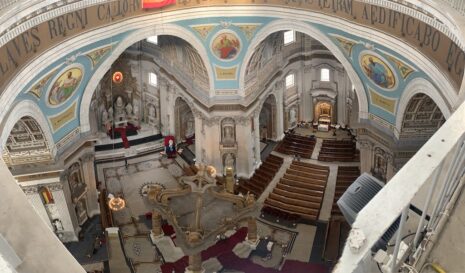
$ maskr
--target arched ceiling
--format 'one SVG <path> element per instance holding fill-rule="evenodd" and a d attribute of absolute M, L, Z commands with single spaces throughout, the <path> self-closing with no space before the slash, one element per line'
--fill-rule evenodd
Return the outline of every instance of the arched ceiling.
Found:
<path fill-rule="evenodd" d="M 196 49 L 190 44 L 184 40 L 174 36 L 162 35 L 158 37 L 158 46 L 160 49 L 162 58 L 174 63 L 175 66 L 182 70 L 194 80 L 204 91 L 208 93 L 209 85 L 209 77 L 204 62 Z"/>
<path fill-rule="evenodd" d="M 179 13 L 175 16 L 168 12 L 164 18 L 150 12 L 135 11 L 124 18 L 117 16 L 110 21 L 99 22 L 98 27 L 106 27 L 94 31 L 101 34 L 101 41 L 95 42 L 93 31 L 79 36 L 81 30 L 74 29 L 67 33 L 67 37 L 76 37 L 72 39 L 57 36 L 50 44 L 63 42 L 45 55 L 44 44 L 50 34 L 47 30 L 47 24 L 37 29 L 41 44 L 36 52 L 23 57 L 34 61 L 22 71 L 6 89 L 6 94 L 2 94 L 0 98 L 1 105 L 11 105 L 13 101 L 28 99 L 35 101 L 47 118 L 55 142 L 59 142 L 85 122 L 80 120 L 79 115 L 87 106 L 81 107 L 82 94 L 87 85 L 95 84 L 89 80 L 99 72 L 100 66 L 110 55 L 122 53 L 112 51 L 134 32 L 152 25 L 152 30 L 145 35 L 150 36 L 174 24 L 192 37 L 187 39 L 201 55 L 195 55 L 193 50 L 186 49 L 180 52 L 171 45 L 166 53 L 186 56 L 193 62 L 186 70 L 197 72 L 200 80 L 206 78 L 203 68 L 197 71 L 201 58 L 207 67 L 209 78 L 215 90 L 207 98 L 196 98 L 207 108 L 223 100 L 243 106 L 251 105 L 254 101 L 248 101 L 236 91 L 242 80 L 239 74 L 246 52 L 255 48 L 250 48 L 251 42 L 259 32 L 269 24 L 287 16 L 290 20 L 310 26 L 323 35 L 344 53 L 347 62 L 351 63 L 358 77 L 364 82 L 363 91 L 369 99 L 368 111 L 364 113 L 365 117 L 382 120 L 393 126 L 399 98 L 408 81 L 417 77 L 425 78 L 435 84 L 445 85 L 447 72 L 437 74 L 438 66 L 433 65 L 423 55 L 412 49 L 417 46 L 415 41 L 408 42 L 404 39 L 389 41 L 387 35 L 370 30 L 366 27 L 380 27 L 358 21 L 354 24 L 336 19 L 346 17 L 343 10 L 338 10 L 335 18 L 324 15 L 329 11 L 325 6 L 317 17 L 312 17 L 310 13 L 292 9 L 294 4 L 289 4 L 290 9 L 269 7 L 266 13 L 248 8 L 250 16 L 237 15 L 240 8 L 224 10 L 224 17 L 211 17 L 212 12 L 205 8 L 196 13 L 196 19 L 192 19 L 192 15 Z M 60 76 L 75 64 L 83 70 L 82 80 L 74 93 L 61 104 L 50 106 L 49 95 L 53 85 Z M 399 84 L 389 90 L 372 80 L 361 63 L 361 57 L 367 53 L 379 58 L 391 71 Z M 232 38 L 235 36 L 239 42 L 235 56 L 221 51 L 221 40 L 229 34 L 228 39 L 237 44 Z M 440 87 L 447 101 L 454 101 L 457 95 L 453 89 Z M 3 108 L 0 112 L 0 118 L 3 123 L 8 111 Z M 89 8 L 88 16 L 100 16 Z M 258 64 L 260 59 L 258 55 L 250 63 Z M 452 55 L 461 56 L 455 48 Z M 293 29 L 294 25 L 290 24 L 285 28 Z M 454 63 L 454 67 L 460 68 L 460 63 Z M 85 31 L 92 30 L 93 26 L 89 26 Z M 441 48 L 444 47 L 443 42 L 448 40 L 441 40 Z M 130 16 L 139 16 L 137 21 Z M 268 15 L 260 17 L 254 13 Z M 8 59 L 17 61 L 16 56 Z M 26 64 L 17 62 L 19 67 Z M 6 48 L 11 51 L 11 46 Z"/>
<path fill-rule="evenodd" d="M 402 129 L 400 135 L 400 139 L 411 138 L 417 139 L 422 138 L 427 139 L 433 135 L 445 121 L 445 119 L 441 111 L 434 101 L 429 96 L 420 93 L 412 97 L 407 106 L 402 124 Z"/>
<path fill-rule="evenodd" d="M 5 148 L 3 152 L 3 158 L 6 163 L 11 166 L 14 165 L 26 164 L 42 162 L 48 162 L 52 160 L 52 155 L 50 151 L 48 143 L 40 126 L 34 118 L 25 116 L 16 122 L 7 140 Z"/>

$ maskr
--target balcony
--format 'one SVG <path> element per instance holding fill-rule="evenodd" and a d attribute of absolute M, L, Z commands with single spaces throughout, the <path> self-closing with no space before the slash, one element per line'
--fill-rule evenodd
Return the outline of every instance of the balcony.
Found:
<path fill-rule="evenodd" d="M 394 273 L 402 268 L 409 272 L 420 272 L 423 266 L 428 267 L 433 261 L 449 272 L 459 272 L 463 271 L 462 252 L 454 250 L 454 247 L 461 246 L 465 237 L 463 209 L 465 209 L 465 197 L 462 192 L 464 182 L 465 152 L 465 102 L 456 111 L 438 131 L 416 154 L 359 213 L 353 225 L 342 256 L 333 272 L 337 273 L 360 272 L 378 272 L 377 263 L 384 272 Z M 400 223 L 396 234 L 386 247 L 385 253 L 372 253 L 371 249 L 380 239 L 388 229 L 400 216 Z M 410 209 L 412 205 L 420 210 L 416 212 Z"/>

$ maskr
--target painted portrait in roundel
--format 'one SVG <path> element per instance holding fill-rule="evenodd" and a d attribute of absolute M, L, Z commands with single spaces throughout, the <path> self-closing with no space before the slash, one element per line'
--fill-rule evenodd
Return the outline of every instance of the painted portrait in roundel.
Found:
<path fill-rule="evenodd" d="M 51 89 L 49 93 L 48 99 L 48 103 L 53 106 L 58 105 L 63 103 L 75 92 L 79 85 L 82 79 L 82 70 L 79 68 L 72 68 L 67 70 L 58 77 L 55 82 L 52 83 Z"/>
<path fill-rule="evenodd" d="M 221 33 L 214 38 L 212 44 L 211 49 L 215 56 L 221 60 L 231 60 L 235 58 L 239 53 L 241 45 L 239 38 L 235 35 L 231 33 Z"/>
<path fill-rule="evenodd" d="M 396 80 L 393 72 L 389 66 L 382 60 L 378 57 L 371 54 L 366 54 L 361 57 L 360 61 L 360 65 L 365 75 L 378 86 L 383 88 L 390 89 L 395 86 Z"/>

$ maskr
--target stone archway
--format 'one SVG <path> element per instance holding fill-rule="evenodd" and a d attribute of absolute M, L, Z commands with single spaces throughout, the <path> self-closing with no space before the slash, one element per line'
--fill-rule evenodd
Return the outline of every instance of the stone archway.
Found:
<path fill-rule="evenodd" d="M 7 165 L 12 166 L 16 165 L 40 163 L 48 163 L 53 161 L 53 156 L 47 139 L 39 123 L 31 116 L 23 116 L 16 122 L 11 130 L 10 129 L 9 135 L 6 141 L 2 156 Z"/>

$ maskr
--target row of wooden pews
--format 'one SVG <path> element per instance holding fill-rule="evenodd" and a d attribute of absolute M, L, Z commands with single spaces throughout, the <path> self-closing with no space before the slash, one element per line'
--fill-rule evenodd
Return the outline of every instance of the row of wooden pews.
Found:
<path fill-rule="evenodd" d="M 280 168 L 283 163 L 283 158 L 270 154 L 266 159 L 255 172 L 250 179 L 240 179 L 239 184 L 236 189 L 239 192 L 243 194 L 247 194 L 247 192 L 253 193 L 257 199 L 263 192 L 274 177 L 276 173 Z"/>
<path fill-rule="evenodd" d="M 292 134 L 287 134 L 277 147 L 276 151 L 284 154 L 293 155 L 297 155 L 303 158 L 311 158 L 316 141 L 316 139 L 308 137 Z"/>
<path fill-rule="evenodd" d="M 265 201 L 266 206 L 294 215 L 298 215 L 304 219 L 313 220 L 318 220 L 319 215 L 329 173 L 328 167 L 311 164 L 298 161 L 293 161 L 289 168 L 274 189 L 270 194 Z"/>
<path fill-rule="evenodd" d="M 338 172 L 336 181 L 335 194 L 332 209 L 331 216 L 342 216 L 342 214 L 338 207 L 336 203 L 342 195 L 347 189 L 360 175 L 360 171 L 359 167 L 343 166 L 338 166 Z"/>
<path fill-rule="evenodd" d="M 319 153 L 318 160 L 321 161 L 331 162 L 335 161 L 344 162 L 348 162 L 359 161 L 359 152 L 356 148 L 356 143 L 352 141 L 342 140 L 323 140 L 322 146 Z"/>

